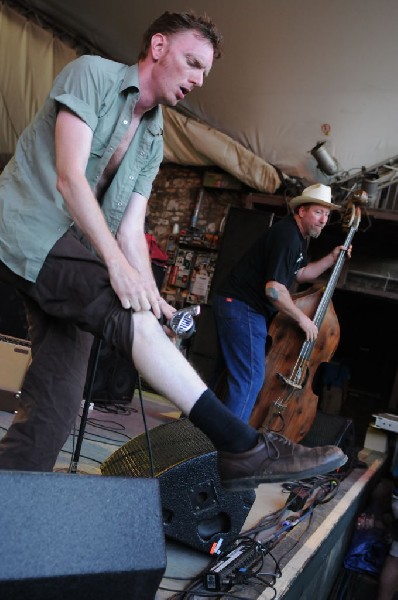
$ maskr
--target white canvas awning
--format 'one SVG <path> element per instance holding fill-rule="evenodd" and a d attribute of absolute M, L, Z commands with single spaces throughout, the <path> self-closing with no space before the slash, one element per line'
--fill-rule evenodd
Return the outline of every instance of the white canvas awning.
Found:
<path fill-rule="evenodd" d="M 55 31 L 77 47 L 76 52 L 88 51 L 131 64 L 136 60 L 143 32 L 153 20 L 166 10 L 179 11 L 191 8 L 200 14 L 208 13 L 224 35 L 223 57 L 216 62 L 203 87 L 188 95 L 182 102 L 183 113 L 193 117 L 193 122 L 183 121 L 189 135 L 179 128 L 179 140 L 166 131 L 168 155 L 179 161 L 208 161 L 221 166 L 257 189 L 271 191 L 275 185 L 274 165 L 287 174 L 308 181 L 330 182 L 317 168 L 316 162 L 309 151 L 320 141 L 324 141 L 329 154 L 336 159 L 340 174 L 360 172 L 362 166 L 369 167 L 398 155 L 398 121 L 396 117 L 396 101 L 398 94 L 397 36 L 398 4 L 395 0 L 334 0 L 307 0 L 300 2 L 289 0 L 190 0 L 169 0 L 166 7 L 164 0 L 142 1 L 114 0 L 110 3 L 92 0 L 0 0 L 0 153 L 5 152 L 40 105 L 48 90 L 54 74 L 76 53 L 49 31 Z M 202 133 L 216 131 L 205 153 Z M 183 117 L 177 114 L 173 120 L 173 130 Z M 37 24 L 28 23 L 23 13 Z"/>
<path fill-rule="evenodd" d="M 276 169 L 231 138 L 205 124 L 169 108 L 163 108 L 164 122 L 165 160 L 184 165 L 216 165 L 254 189 L 264 192 L 273 193 L 279 186 L 281 182 Z"/>

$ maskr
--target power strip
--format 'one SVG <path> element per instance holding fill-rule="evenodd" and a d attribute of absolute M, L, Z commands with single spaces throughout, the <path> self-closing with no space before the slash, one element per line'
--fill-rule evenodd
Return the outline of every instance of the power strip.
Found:
<path fill-rule="evenodd" d="M 228 589 L 233 585 L 238 583 L 242 583 L 245 577 L 245 573 L 249 568 L 257 563 L 261 557 L 262 553 L 261 548 L 254 543 L 249 545 L 247 542 L 238 545 L 214 565 L 208 571 L 203 574 L 203 584 L 206 590 L 211 591 L 224 591 Z"/>
<path fill-rule="evenodd" d="M 371 415 L 376 418 L 374 426 L 375 428 L 379 428 L 397 433 L 398 433 L 398 416 L 393 414 L 385 413 L 381 413 L 383 414 Z"/>

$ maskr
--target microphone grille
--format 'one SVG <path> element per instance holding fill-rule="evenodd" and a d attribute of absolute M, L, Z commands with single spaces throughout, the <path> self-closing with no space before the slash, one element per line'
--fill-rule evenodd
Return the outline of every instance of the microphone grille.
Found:
<path fill-rule="evenodd" d="M 193 333 L 194 327 L 194 320 L 192 316 L 189 312 L 177 311 L 170 320 L 169 325 L 173 332 L 177 335 L 181 337 L 189 337 Z"/>

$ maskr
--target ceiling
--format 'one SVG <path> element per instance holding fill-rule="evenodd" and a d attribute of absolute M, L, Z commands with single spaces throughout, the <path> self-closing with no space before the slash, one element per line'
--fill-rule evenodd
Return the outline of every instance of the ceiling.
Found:
<path fill-rule="evenodd" d="M 291 174 L 310 180 L 326 181 L 308 150 L 323 140 L 331 155 L 336 158 L 340 172 L 352 172 L 364 165 L 368 167 L 398 154 L 398 121 L 396 114 L 398 91 L 398 45 L 396 31 L 398 20 L 398 3 L 394 0 L 299 0 L 116 0 L 110 2 L 94 0 L 9 0 L 7 4 L 26 8 L 44 23 L 51 24 L 85 46 L 105 56 L 128 63 L 135 61 L 143 32 L 151 22 L 165 10 L 194 10 L 199 13 L 207 13 L 214 19 L 224 36 L 223 57 L 216 62 L 203 88 L 196 91 L 183 102 L 183 108 L 189 113 L 237 141 L 257 156 Z"/>

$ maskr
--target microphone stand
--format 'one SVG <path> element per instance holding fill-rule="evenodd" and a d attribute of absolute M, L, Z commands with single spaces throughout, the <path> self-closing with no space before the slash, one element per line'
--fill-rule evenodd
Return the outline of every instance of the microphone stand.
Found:
<path fill-rule="evenodd" d="M 93 388 L 102 342 L 101 338 L 95 338 L 92 349 L 92 358 L 93 358 L 88 378 L 87 392 L 83 408 L 81 420 L 75 449 L 69 469 L 69 473 L 76 474 L 80 455 L 81 448 L 84 436 L 85 429 L 87 421 L 88 413 L 92 397 Z"/>

